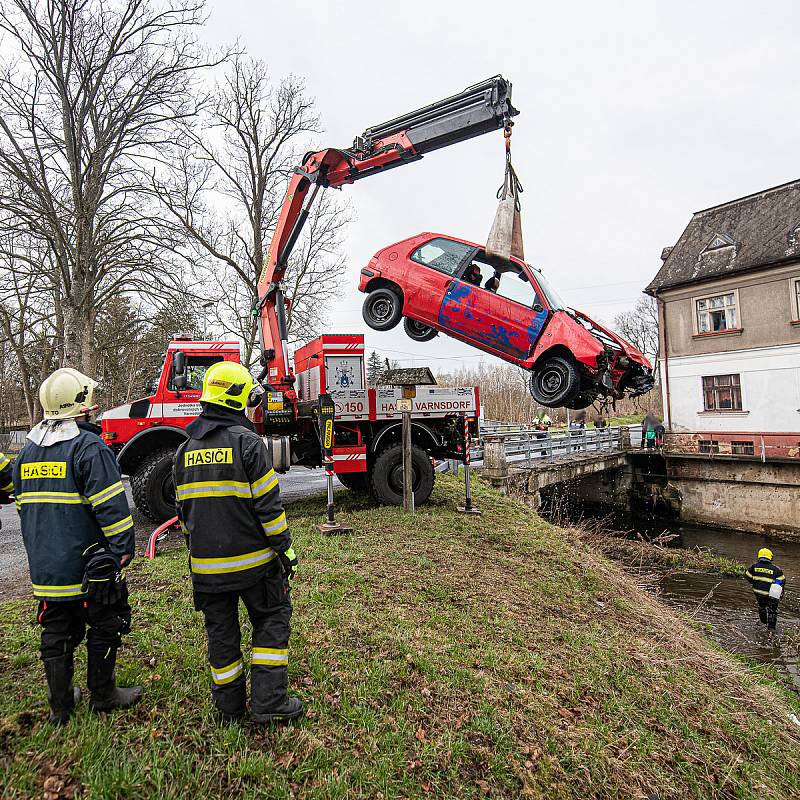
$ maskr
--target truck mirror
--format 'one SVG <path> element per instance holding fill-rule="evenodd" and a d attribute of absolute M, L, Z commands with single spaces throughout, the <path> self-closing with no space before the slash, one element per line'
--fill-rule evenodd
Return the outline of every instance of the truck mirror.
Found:
<path fill-rule="evenodd" d="M 173 384 L 177 390 L 181 390 L 187 388 L 186 365 L 186 354 L 181 350 L 174 352 L 172 360 Z"/>
<path fill-rule="evenodd" d="M 532 308 L 532 309 L 535 313 L 539 313 L 543 311 L 544 310 L 542 305 L 538 303 L 535 303 Z"/>

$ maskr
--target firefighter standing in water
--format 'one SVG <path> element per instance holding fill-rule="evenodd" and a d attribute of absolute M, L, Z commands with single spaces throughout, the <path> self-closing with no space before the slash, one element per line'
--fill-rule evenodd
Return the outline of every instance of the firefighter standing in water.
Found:
<path fill-rule="evenodd" d="M 122 566 L 132 559 L 134 551 L 134 528 L 116 459 L 96 433 L 100 430 L 89 422 L 95 382 L 75 369 L 61 368 L 48 377 L 38 390 L 45 418 L 28 433 L 26 444 L 13 465 L 14 489 L 35 597 L 39 600 L 37 618 L 42 628 L 40 648 L 47 680 L 51 723 L 65 724 L 81 694 L 73 686 L 73 655 L 87 628 L 87 681 L 91 696 L 91 709 L 99 712 L 132 705 L 141 697 L 142 687 L 120 689 L 115 685 L 114 670 L 122 634 L 130 630 L 131 614 Z"/>
<path fill-rule="evenodd" d="M 758 551 L 758 561 L 746 571 L 745 576 L 752 587 L 759 609 L 759 615 L 761 622 L 767 625 L 769 631 L 774 631 L 776 628 L 778 608 L 785 581 L 785 576 L 781 568 L 772 562 L 773 554 L 771 550 L 765 547 Z"/>
<path fill-rule="evenodd" d="M 178 516 L 189 546 L 195 608 L 204 614 L 207 637 L 213 703 L 225 723 L 241 720 L 246 710 L 246 683 L 239 622 L 239 599 L 243 600 L 252 624 L 251 717 L 255 722 L 282 722 L 302 716 L 303 706 L 299 699 L 288 696 L 288 645 L 292 610 L 288 580 L 294 576 L 297 564 L 275 474 L 265 445 L 244 413 L 247 406 L 260 400 L 251 375 L 243 365 L 225 361 L 212 365 L 205 373 L 201 398 L 202 412 L 186 429 L 190 437 L 176 452 L 174 470 Z"/>

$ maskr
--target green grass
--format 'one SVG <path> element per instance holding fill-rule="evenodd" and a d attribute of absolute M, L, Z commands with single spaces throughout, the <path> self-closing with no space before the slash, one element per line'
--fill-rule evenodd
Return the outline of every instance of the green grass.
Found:
<path fill-rule="evenodd" d="M 744 664 L 709 646 L 700 633 L 639 589 L 622 570 L 573 535 L 548 525 L 528 509 L 477 483 L 476 501 L 484 516 L 464 517 L 454 511 L 461 489 L 453 478 L 439 479 L 432 502 L 411 519 L 397 509 L 375 509 L 363 495 L 339 493 L 339 512 L 356 530 L 348 537 L 324 538 L 313 527 L 324 515 L 321 499 L 291 506 L 289 512 L 302 570 L 293 590 L 295 610 L 290 665 L 290 684 L 310 710 L 303 722 L 287 728 L 219 727 L 211 711 L 202 624 L 192 607 L 184 553 L 178 550 L 148 562 L 140 558 L 130 570 L 135 627 L 120 655 L 120 682 L 144 682 L 147 694 L 141 706 L 100 719 L 90 715 L 84 702 L 67 728 L 55 730 L 46 724 L 45 687 L 36 650 L 38 635 L 31 602 L 6 603 L 0 616 L 0 797 L 41 797 L 45 786 L 65 797 L 118 798 L 428 798 L 646 798 L 785 798 L 800 796 L 799 729 L 786 719 L 798 706 L 767 671 Z"/>

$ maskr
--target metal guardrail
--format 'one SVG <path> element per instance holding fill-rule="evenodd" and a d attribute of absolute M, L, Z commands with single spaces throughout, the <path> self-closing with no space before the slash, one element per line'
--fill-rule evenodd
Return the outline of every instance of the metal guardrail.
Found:
<path fill-rule="evenodd" d="M 587 453 L 605 450 L 620 449 L 626 446 L 637 447 L 641 440 L 641 426 L 619 426 L 597 429 L 576 429 L 553 432 L 536 430 L 530 427 L 520 426 L 504 426 L 498 430 L 498 425 L 481 426 L 481 442 L 470 450 L 473 464 L 482 463 L 484 454 L 483 439 L 487 436 L 498 436 L 503 438 L 507 462 L 529 461 L 545 458 L 550 459 L 583 452 Z"/>

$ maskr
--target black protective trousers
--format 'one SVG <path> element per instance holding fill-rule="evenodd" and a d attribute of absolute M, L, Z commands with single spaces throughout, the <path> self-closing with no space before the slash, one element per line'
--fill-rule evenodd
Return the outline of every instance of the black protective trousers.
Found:
<path fill-rule="evenodd" d="M 239 599 L 243 601 L 252 625 L 253 651 L 251 670 L 251 710 L 253 714 L 270 713 L 286 700 L 288 684 L 288 645 L 292 610 L 289 586 L 276 559 L 269 567 L 265 576 L 253 585 L 243 589 L 216 593 L 194 591 L 195 608 L 203 613 L 208 639 L 208 657 L 211 673 L 212 698 L 218 711 L 228 717 L 240 717 L 246 711 L 246 680 L 241 648 L 241 633 L 239 621 Z"/>
<path fill-rule="evenodd" d="M 760 621 L 768 626 L 768 630 L 775 630 L 777 622 L 779 600 L 768 596 L 760 595 L 755 595 L 758 604 Z"/>

